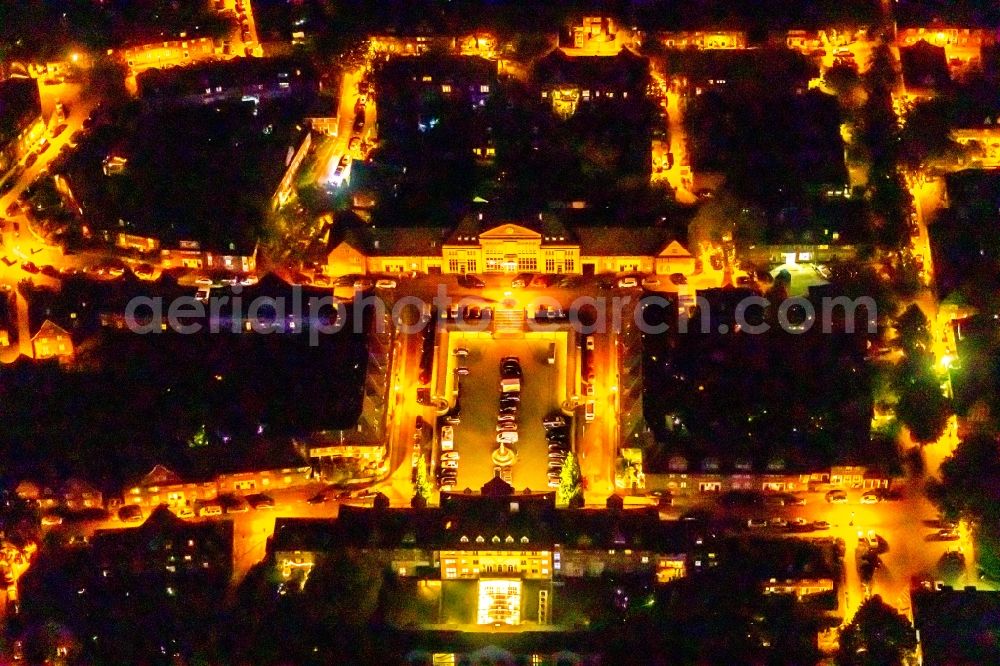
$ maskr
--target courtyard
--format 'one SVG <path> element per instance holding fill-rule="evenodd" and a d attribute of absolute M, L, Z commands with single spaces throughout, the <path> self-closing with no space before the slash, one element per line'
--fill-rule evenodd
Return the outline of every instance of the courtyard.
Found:
<path fill-rule="evenodd" d="M 518 414 L 518 442 L 514 449 L 518 457 L 512 468 L 511 484 L 516 488 L 546 489 L 547 447 L 542 420 L 547 415 L 557 412 L 566 392 L 566 333 L 536 333 L 523 338 L 493 338 L 484 334 L 472 336 L 453 331 L 448 337 L 448 373 L 461 366 L 469 368 L 469 375 L 457 377 L 457 399 L 461 406 L 461 422 L 454 426 L 455 449 L 461 454 L 456 487 L 478 489 L 495 475 L 491 455 L 496 447 L 496 429 L 500 392 L 500 377 L 499 366 L 501 358 L 511 356 L 519 358 L 523 373 Z M 455 356 L 453 350 L 460 347 L 468 349 L 468 356 L 463 359 Z M 556 346 L 555 363 L 548 363 L 550 347 L 554 342 Z"/>

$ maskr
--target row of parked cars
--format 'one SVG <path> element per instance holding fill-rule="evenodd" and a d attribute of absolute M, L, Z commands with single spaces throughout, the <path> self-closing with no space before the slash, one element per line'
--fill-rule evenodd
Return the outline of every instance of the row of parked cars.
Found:
<path fill-rule="evenodd" d="M 553 415 L 543 419 L 543 426 L 545 430 L 548 449 L 548 465 L 547 472 L 548 486 L 554 488 L 559 487 L 563 467 L 569 451 L 569 427 L 564 417 L 560 415 Z"/>
<path fill-rule="evenodd" d="M 456 482 L 460 456 L 454 445 L 454 429 L 452 425 L 445 425 L 441 428 L 440 437 L 440 451 L 438 469 L 438 483 L 442 490 L 452 490 Z"/>
<path fill-rule="evenodd" d="M 518 358 L 512 356 L 502 358 L 500 364 L 500 393 L 499 406 L 496 429 L 496 444 L 515 445 L 518 441 L 518 410 L 521 398 L 520 393 L 523 372 Z"/>

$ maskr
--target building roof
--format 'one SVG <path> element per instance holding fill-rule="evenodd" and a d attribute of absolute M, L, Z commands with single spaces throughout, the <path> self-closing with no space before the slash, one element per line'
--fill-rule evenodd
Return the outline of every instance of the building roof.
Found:
<path fill-rule="evenodd" d="M 25 126 L 41 115 L 41 109 L 39 85 L 37 80 L 28 78 L 12 78 L 0 82 L 0 148 L 4 147 L 11 140 L 16 137 Z"/>
<path fill-rule="evenodd" d="M 912 46 L 899 48 L 904 84 L 909 88 L 921 88 L 938 90 L 948 85 L 951 80 L 944 48 L 932 45 L 923 39 Z"/>
<path fill-rule="evenodd" d="M 497 76 L 497 63 L 478 56 L 429 54 L 412 57 L 402 57 L 392 58 L 376 70 L 375 76 L 377 88 L 385 93 L 380 93 L 380 97 L 391 104 L 413 101 L 402 96 L 413 95 L 416 91 L 431 88 L 439 89 L 442 84 L 451 84 L 453 93 L 465 92 L 482 95 L 481 85 L 491 85 Z"/>
<path fill-rule="evenodd" d="M 31 337 L 32 341 L 49 338 L 60 337 L 70 338 L 70 334 L 64 329 L 47 318 L 42 324 L 38 331 Z"/>
<path fill-rule="evenodd" d="M 676 235 L 667 229 L 652 227 L 607 226 L 609 227 L 578 227 L 574 231 L 580 241 L 580 256 L 657 256 L 676 240 Z"/>
<path fill-rule="evenodd" d="M 205 94 L 208 89 L 214 93 L 220 86 L 223 91 L 263 86 L 270 90 L 283 85 L 310 84 L 314 89 L 316 82 L 315 72 L 307 62 L 287 57 L 265 58 L 247 57 L 202 62 L 180 67 L 164 69 L 149 69 L 137 75 L 136 80 L 140 97 L 148 101 L 154 99 L 174 100 L 188 96 Z"/>
<path fill-rule="evenodd" d="M 531 233 L 540 235 L 543 245 L 572 245 L 578 241 L 558 217 L 547 213 L 527 214 L 510 214 L 502 208 L 492 206 L 480 212 L 464 216 L 447 240 L 447 245 L 479 245 L 481 236 L 489 237 L 505 234 L 507 228 L 511 228 L 513 233 L 518 234 Z"/>
<path fill-rule="evenodd" d="M 1000 592 L 970 589 L 960 590 L 945 589 L 937 591 L 920 589 L 911 593 L 914 623 L 919 635 L 924 664 L 931 666 L 950 664 L 979 664 L 996 663 L 996 658 L 1000 653 Z"/>
<path fill-rule="evenodd" d="M 645 86 L 649 75 L 649 60 L 624 48 L 614 56 L 569 56 L 561 49 L 556 49 L 539 60 L 535 67 L 534 76 L 536 82 L 543 86 L 576 85 L 580 86 L 613 87 L 621 89 L 640 90 Z"/>
<path fill-rule="evenodd" d="M 666 52 L 664 65 L 667 75 L 685 76 L 693 83 L 697 84 L 709 81 L 742 82 L 765 82 L 769 86 L 787 83 L 790 90 L 805 88 L 810 79 L 818 75 L 817 67 L 807 58 L 798 52 L 783 48 L 766 48 L 750 50 L 711 49 L 701 50 L 673 50 Z"/>
<path fill-rule="evenodd" d="M 544 549 L 558 546 L 588 549 L 639 548 L 674 554 L 686 552 L 690 542 L 687 527 L 681 523 L 660 521 L 656 508 L 621 510 L 563 510 L 555 508 L 554 492 L 516 491 L 502 481 L 494 480 L 482 487 L 486 494 L 467 492 L 442 494 L 441 506 L 418 508 L 369 508 L 346 505 L 341 507 L 338 518 L 330 520 L 316 519 L 277 518 L 271 551 L 308 550 L 325 551 L 343 547 L 382 548 L 418 548 L 463 550 L 488 548 L 522 550 L 527 543 Z"/>

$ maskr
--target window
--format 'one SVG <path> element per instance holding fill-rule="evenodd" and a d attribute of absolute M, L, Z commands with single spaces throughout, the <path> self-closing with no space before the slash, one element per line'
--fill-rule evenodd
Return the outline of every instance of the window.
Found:
<path fill-rule="evenodd" d="M 527 257 L 519 256 L 517 262 L 518 270 L 529 272 L 537 270 L 537 259 L 534 257 Z"/>
<path fill-rule="evenodd" d="M 447 84 L 443 84 L 441 87 L 443 93 L 447 94 L 452 92 L 452 88 L 451 85 Z"/>
<path fill-rule="evenodd" d="M 480 92 L 483 93 L 489 93 L 490 91 L 490 86 L 488 85 L 481 85 L 480 88 Z"/>
<path fill-rule="evenodd" d="M 468 543 L 469 541 L 468 537 L 463 535 L 460 539 L 460 542 L 463 543 Z"/>
<path fill-rule="evenodd" d="M 445 571 L 445 578 L 455 578 L 457 575 L 457 571 L 455 567 L 448 567 Z"/>
<path fill-rule="evenodd" d="M 551 258 L 546 258 L 545 263 L 545 273 L 555 273 L 555 260 Z"/>
<path fill-rule="evenodd" d="M 572 259 L 564 259 L 564 272 L 575 272 L 575 261 Z"/>
<path fill-rule="evenodd" d="M 522 536 L 520 540 L 521 543 L 523 544 L 527 544 L 528 542 L 529 541 L 527 536 Z"/>
<path fill-rule="evenodd" d="M 461 267 L 459 260 L 455 259 L 449 259 L 449 271 L 452 273 L 458 273 L 462 272 Z"/>

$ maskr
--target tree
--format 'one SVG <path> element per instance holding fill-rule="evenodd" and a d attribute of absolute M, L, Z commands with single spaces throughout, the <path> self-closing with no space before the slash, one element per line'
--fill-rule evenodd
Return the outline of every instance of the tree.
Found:
<path fill-rule="evenodd" d="M 420 497 L 425 502 L 430 499 L 433 489 L 428 477 L 427 468 L 427 460 L 422 455 L 416 469 L 416 476 L 413 484 L 415 497 Z"/>
<path fill-rule="evenodd" d="M 578 504 L 583 498 L 582 477 L 579 464 L 574 453 L 569 452 L 565 460 L 560 476 L 560 483 L 557 493 L 558 501 L 563 504 L 572 506 Z"/>
<path fill-rule="evenodd" d="M 841 666 L 890 666 L 905 663 L 913 654 L 917 644 L 915 630 L 908 620 L 882 601 L 880 595 L 875 595 L 864 602 L 858 610 L 852 622 L 841 631 L 839 648 L 834 661 Z"/>
<path fill-rule="evenodd" d="M 951 412 L 950 403 L 942 393 L 938 380 L 931 373 L 927 372 L 918 375 L 904 384 L 896 410 L 899 421 L 908 427 L 914 440 L 922 444 L 934 442 L 944 433 Z"/>
<path fill-rule="evenodd" d="M 1000 476 L 1000 451 L 996 437 L 980 434 L 975 434 L 960 442 L 952 454 L 942 462 L 940 469 L 940 481 L 934 482 L 928 486 L 927 493 L 932 502 L 936 504 L 944 517 L 952 520 L 965 519 L 973 523 L 987 523 L 1000 526 L 1000 486 L 995 482 Z"/>
<path fill-rule="evenodd" d="M 824 83 L 840 98 L 853 98 L 856 93 L 860 92 L 861 84 L 861 79 L 855 68 L 845 64 L 836 64 L 829 68 L 824 75 Z"/>
<path fill-rule="evenodd" d="M 930 347 L 931 339 L 928 319 L 918 305 L 914 303 L 909 306 L 896 320 L 895 326 L 899 334 L 900 343 L 907 355 L 912 354 L 916 349 L 923 353 Z"/>

